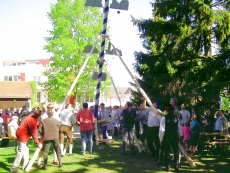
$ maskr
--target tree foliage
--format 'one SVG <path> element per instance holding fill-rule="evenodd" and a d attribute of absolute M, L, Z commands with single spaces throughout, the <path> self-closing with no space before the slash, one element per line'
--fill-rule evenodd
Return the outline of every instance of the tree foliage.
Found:
<path fill-rule="evenodd" d="M 87 54 L 83 53 L 85 46 L 94 44 L 96 40 L 96 36 L 98 36 L 101 30 L 102 26 L 102 13 L 98 8 L 92 7 L 88 7 L 84 6 L 85 0 L 58 0 L 56 4 L 51 5 L 50 12 L 48 13 L 48 17 L 51 23 L 52 23 L 53 29 L 49 31 L 50 36 L 46 38 L 47 44 L 43 47 L 46 51 L 52 54 L 52 56 L 50 59 L 52 63 L 50 65 L 44 73 L 44 75 L 48 77 L 48 81 L 42 84 L 45 89 L 49 94 L 50 101 L 62 102 L 64 98 L 71 86 L 74 80 L 86 58 Z M 73 91 L 72 94 L 79 97 L 83 95 L 86 85 L 87 85 L 91 75 L 91 73 L 96 63 L 98 57 L 98 53 L 97 55 L 91 55 L 90 59 L 85 69 Z M 91 81 L 91 86 L 88 92 L 88 96 L 94 97 L 94 89 L 96 85 L 96 81 Z M 107 85 L 104 83 L 102 89 Z M 97 48 L 99 49 L 99 40 Z"/>
<path fill-rule="evenodd" d="M 141 20 L 133 19 L 133 23 L 137 26 L 140 32 L 140 38 L 143 39 L 143 46 L 147 52 L 135 52 L 136 63 L 134 65 L 135 70 L 141 77 L 139 81 L 144 90 L 154 99 L 160 100 L 163 102 L 168 102 L 170 97 L 175 97 L 179 98 L 180 103 L 185 103 L 188 105 L 195 105 L 204 107 L 205 109 L 216 105 L 221 90 L 225 88 L 229 88 L 230 75 L 230 69 L 228 64 L 230 57 L 230 14 L 229 10 L 230 4 L 230 0 L 167 0 L 156 0 L 151 3 L 153 8 L 153 18 Z"/>

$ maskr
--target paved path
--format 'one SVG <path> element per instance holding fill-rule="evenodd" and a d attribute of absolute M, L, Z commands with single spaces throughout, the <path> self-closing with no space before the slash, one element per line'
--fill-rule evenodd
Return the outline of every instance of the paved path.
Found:
<path fill-rule="evenodd" d="M 82 138 L 80 136 L 80 126 L 75 126 L 73 133 L 73 138 L 78 139 Z"/>

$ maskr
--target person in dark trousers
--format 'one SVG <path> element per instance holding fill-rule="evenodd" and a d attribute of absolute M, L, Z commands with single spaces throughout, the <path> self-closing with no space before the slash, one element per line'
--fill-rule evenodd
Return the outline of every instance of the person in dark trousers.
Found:
<path fill-rule="evenodd" d="M 136 110 L 134 109 L 132 109 L 132 104 L 131 102 L 127 102 L 125 106 L 125 108 L 122 112 L 123 120 L 123 125 L 122 134 L 123 138 L 122 145 L 122 154 L 125 155 L 126 153 L 127 138 L 129 140 L 131 151 L 133 155 L 135 155 L 134 140 L 135 130 L 135 126 Z"/>
<path fill-rule="evenodd" d="M 40 122 L 40 124 L 38 130 L 42 137 L 43 143 L 43 149 L 42 147 L 44 161 L 44 165 L 41 169 L 45 170 L 47 169 L 48 155 L 51 144 L 52 142 L 55 152 L 56 152 L 59 163 L 59 167 L 62 167 L 61 154 L 61 152 L 59 146 L 59 133 L 60 125 L 59 121 L 55 118 L 53 116 L 54 111 L 54 107 L 53 104 L 48 104 L 47 108 L 47 112 L 48 118 L 46 118 Z"/>
<path fill-rule="evenodd" d="M 179 140 L 179 134 L 181 134 L 181 127 L 179 119 L 175 114 L 174 116 L 174 110 L 172 106 L 170 106 L 169 111 L 169 112 L 166 117 L 162 117 L 160 124 L 159 134 L 160 144 L 162 146 L 164 146 L 165 156 L 165 161 L 166 169 L 169 173 L 171 165 L 170 152 L 171 147 L 172 147 L 174 155 L 175 171 L 178 172 L 179 172 L 179 150 L 178 146 Z"/>
<path fill-rule="evenodd" d="M 142 143 L 142 152 L 143 154 L 146 153 L 146 145 L 145 141 L 147 138 L 147 133 L 148 125 L 147 127 L 148 119 L 148 115 L 149 115 L 147 111 L 144 110 L 143 104 L 141 104 L 139 108 L 140 109 L 139 114 L 139 116 L 134 120 L 139 123 L 141 121 L 143 127 L 143 131 L 140 138 Z"/>
<path fill-rule="evenodd" d="M 148 116 L 147 127 L 148 125 L 147 132 L 147 141 L 148 147 L 152 154 L 151 157 L 155 157 L 156 155 L 156 160 L 158 160 L 160 147 L 160 143 L 158 133 L 159 135 L 159 129 L 160 121 L 162 116 L 162 112 L 159 108 L 160 104 L 158 101 L 153 102 L 153 106 L 155 107 L 156 111 L 155 113 L 151 108 L 146 106 L 146 100 L 144 100 L 143 105 L 143 109 L 148 112 L 149 115 Z"/>

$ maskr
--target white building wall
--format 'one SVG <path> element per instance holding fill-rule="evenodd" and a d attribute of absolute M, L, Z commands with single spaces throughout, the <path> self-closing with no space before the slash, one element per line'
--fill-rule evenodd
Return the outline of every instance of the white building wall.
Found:
<path fill-rule="evenodd" d="M 48 78 L 47 77 L 42 75 L 42 73 L 45 69 L 45 67 L 43 65 L 39 64 L 39 65 L 34 62 L 36 61 L 32 61 L 28 62 L 24 65 L 19 65 L 21 66 L 15 65 L 17 66 L 8 66 L 10 65 L 5 66 L 4 67 L 2 62 L 0 62 L 0 81 L 5 81 L 5 76 L 20 76 L 21 73 L 25 73 L 25 81 L 32 81 L 36 80 L 36 82 L 44 82 L 48 80 Z M 40 99 L 41 103 L 46 102 L 48 102 L 48 96 L 46 92 L 38 85 L 37 86 L 38 93 L 39 91 L 41 95 Z M 40 79 L 39 81 L 37 80 Z"/>

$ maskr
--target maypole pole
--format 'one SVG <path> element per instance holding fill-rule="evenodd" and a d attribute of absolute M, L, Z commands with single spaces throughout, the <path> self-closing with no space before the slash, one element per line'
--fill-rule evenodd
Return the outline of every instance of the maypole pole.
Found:
<path fill-rule="evenodd" d="M 104 61 L 104 55 L 105 41 L 105 37 L 104 37 L 106 34 L 107 25 L 109 9 L 109 0 L 105 0 L 105 2 L 103 12 L 104 16 L 103 14 L 103 24 L 102 33 L 101 31 L 102 38 L 100 52 L 98 60 L 99 67 L 98 70 L 98 76 L 96 90 L 95 101 L 94 114 L 96 118 L 98 115 L 98 107 L 100 95 L 101 78 L 102 76 L 102 69 Z"/>

